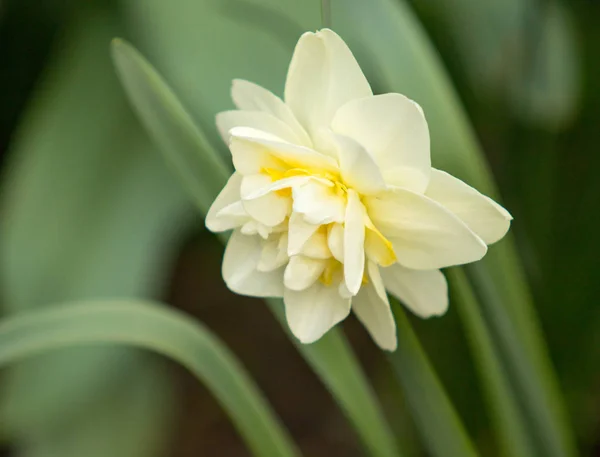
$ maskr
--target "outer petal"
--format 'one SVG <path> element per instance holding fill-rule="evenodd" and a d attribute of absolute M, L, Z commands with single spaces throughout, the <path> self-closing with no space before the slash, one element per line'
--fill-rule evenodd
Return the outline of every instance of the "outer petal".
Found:
<path fill-rule="evenodd" d="M 336 324 L 346 318 L 350 311 L 350 299 L 341 297 L 338 293 L 336 287 L 326 286 L 317 281 L 313 286 L 303 291 L 293 291 L 285 288 L 284 295 L 287 322 L 293 334 L 303 343 L 311 343 L 317 340 Z"/>
<path fill-rule="evenodd" d="M 249 111 L 258 111 L 267 113 L 275 117 L 290 127 L 298 139 L 300 144 L 308 147 L 312 147 L 312 143 L 307 133 L 297 120 L 292 111 L 281 99 L 273 94 L 269 91 L 253 83 L 243 80 L 237 79 L 233 81 L 231 92 L 233 100 L 236 105 L 240 110 Z"/>
<path fill-rule="evenodd" d="M 314 140 L 320 128 L 328 128 L 331 120 L 336 110 L 345 103 L 351 100 L 372 95 L 371 89 L 357 62 L 349 49 L 340 37 L 331 30 L 324 29 L 316 33 L 308 32 L 302 35 L 296 46 L 288 72 L 285 89 L 285 101 L 289 105 L 299 121 L 307 130 Z"/>
<path fill-rule="evenodd" d="M 235 230 L 226 246 L 222 268 L 223 277 L 229 289 L 236 293 L 249 296 L 262 297 L 283 297 L 283 268 L 268 272 L 260 272 L 256 269 L 259 262 L 264 244 L 263 240 L 257 236 L 246 236 Z"/>
<path fill-rule="evenodd" d="M 348 205 L 347 203 L 344 231 L 344 277 L 347 288 L 353 295 L 357 294 L 360 288 L 363 278 L 365 258 L 364 246 L 365 236 L 365 209 L 356 192 L 351 189 L 348 192 Z"/>
<path fill-rule="evenodd" d="M 420 107 L 414 102 L 400 94 L 385 94 L 351 101 L 340 108 L 336 113 L 332 121 L 332 129 L 336 132 L 349 136 L 364 146 L 374 158 L 388 184 L 405 188 L 421 193 L 425 191 L 429 178 L 431 164 L 430 157 L 430 139 L 427 123 Z"/>
<path fill-rule="evenodd" d="M 352 299 L 352 309 L 360 321 L 361 321 L 376 343 L 383 349 L 391 351 L 395 350 L 397 346 L 396 328 L 394 319 L 380 274 L 379 269 L 373 262 L 369 262 L 368 267 L 370 283 L 363 286 L 357 296 Z"/>
<path fill-rule="evenodd" d="M 300 255 L 290 257 L 290 260 L 285 270 L 284 277 L 284 284 L 286 288 L 295 291 L 301 291 L 307 289 L 315 283 L 324 270 L 326 265 L 324 261 L 314 259 Z"/>
<path fill-rule="evenodd" d="M 378 193 L 386 189 L 386 184 L 378 166 L 369 154 L 364 147 L 348 136 L 336 134 L 331 134 L 335 143 L 342 176 L 345 182 L 361 194 L 366 195 L 370 195 Z"/>
<path fill-rule="evenodd" d="M 225 143 L 229 144 L 230 136 L 230 130 L 236 127 L 247 127 L 259 130 L 273 135 L 285 141 L 301 145 L 301 141 L 291 127 L 271 114 L 265 112 L 255 111 L 246 111 L 236 110 L 234 111 L 228 111 L 217 113 L 216 120 L 217 127 Z"/>
<path fill-rule="evenodd" d="M 448 291 L 446 279 L 442 273 L 438 270 L 421 271 L 408 269 L 398 265 L 394 265 L 390 267 L 382 269 L 381 273 L 386 289 L 400 300 L 415 314 L 423 318 L 434 316 L 443 315 L 446 311 L 448 307 Z"/>
<path fill-rule="evenodd" d="M 462 220 L 487 244 L 491 244 L 501 239 L 509 229 L 512 216 L 501 206 L 488 197 L 480 193 L 460 180 L 443 171 L 432 169 L 431 179 L 425 195 L 440 203 L 455 214 Z"/>
<path fill-rule="evenodd" d="M 455 215 L 438 203 L 422 195 L 402 189 L 396 189 L 376 198 L 368 198 L 366 202 L 370 218 L 376 227 L 391 241 L 399 263 L 409 268 L 424 270 L 435 269 L 472 262 L 482 258 L 487 250 L 486 244 Z"/>
<path fill-rule="evenodd" d="M 219 216 L 219 212 L 228 206 L 232 205 L 240 200 L 240 189 L 243 176 L 236 172 L 229 179 L 227 183 L 215 200 L 211 206 L 206 217 L 205 224 L 208 229 L 213 232 L 219 232 L 228 230 L 240 226 L 247 220 L 247 216 L 237 215 L 223 215 Z"/>

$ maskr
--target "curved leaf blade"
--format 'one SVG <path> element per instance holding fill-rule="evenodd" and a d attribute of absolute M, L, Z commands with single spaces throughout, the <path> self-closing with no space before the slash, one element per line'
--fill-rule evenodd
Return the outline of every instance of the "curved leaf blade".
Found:
<path fill-rule="evenodd" d="M 0 367 L 23 359 L 61 348 L 94 344 L 126 345 L 147 349 L 173 359 L 188 369 L 205 384 L 222 405 L 253 454 L 262 457 L 295 457 L 299 455 L 287 432 L 282 427 L 268 404 L 234 356 L 211 332 L 200 324 L 181 314 L 167 308 L 139 300 L 115 300 L 108 302 L 104 301 L 75 303 L 48 310 L 24 313 L 18 316 L 6 319 L 0 323 Z"/>
<path fill-rule="evenodd" d="M 477 457 L 478 454 L 426 355 L 401 306 L 396 300 L 390 297 L 397 328 L 398 342 L 398 347 L 396 351 L 388 355 L 388 359 L 398 380 L 404 389 L 406 401 L 422 437 L 424 445 L 433 456 L 438 457 L 456 456 L 467 457 Z"/>
<path fill-rule="evenodd" d="M 163 79 L 146 60 L 130 45 L 121 39 L 114 39 L 112 45 L 112 56 L 120 79 L 131 102 L 147 130 L 163 151 L 168 162 L 179 176 L 200 208 L 207 211 L 215 197 L 222 188 L 224 182 L 230 175 L 228 168 L 214 151 L 203 134 L 197 127 L 183 106 Z"/>

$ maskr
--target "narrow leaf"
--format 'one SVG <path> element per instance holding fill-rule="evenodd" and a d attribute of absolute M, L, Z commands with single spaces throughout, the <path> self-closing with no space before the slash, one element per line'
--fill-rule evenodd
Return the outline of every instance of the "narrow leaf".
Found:
<path fill-rule="evenodd" d="M 401 306 L 395 299 L 391 299 L 398 335 L 398 349 L 387 356 L 396 376 L 403 388 L 406 400 L 426 448 L 435 457 L 459 456 L 464 457 L 474 457 L 478 455 L 443 387 L 440 382 L 416 336 Z"/>
<path fill-rule="evenodd" d="M 24 313 L 18 316 L 6 319 L 0 325 L 0 366 L 4 366 L 29 357 L 61 348 L 94 344 L 127 345 L 147 349 L 173 359 L 188 369 L 202 382 L 220 402 L 253 454 L 262 457 L 293 457 L 299 455 L 290 438 L 279 422 L 268 404 L 239 363 L 224 345 L 202 325 L 175 311 L 148 302 L 132 300 L 107 301 L 73 303 L 48 310 Z"/>
<path fill-rule="evenodd" d="M 518 399 L 511 385 L 498 354 L 497 343 L 493 338 L 481 314 L 480 306 L 463 271 L 458 268 L 451 268 L 446 273 L 452 287 L 453 305 L 457 307 L 476 363 L 482 386 L 487 398 L 493 424 L 504 456 L 509 457 L 517 455 L 523 457 L 536 456 L 535 446 L 529 431 L 529 426 L 518 404 Z"/>
<path fill-rule="evenodd" d="M 355 428 L 355 429 L 371 456 L 384 457 L 402 456 L 397 447 L 393 435 L 377 403 L 375 394 L 360 367 L 347 340 L 339 329 L 330 330 L 325 336 L 315 343 L 308 345 L 301 344 L 289 331 L 285 317 L 283 304 L 280 300 L 270 299 L 267 304 L 287 332 L 299 351 L 332 394 Z"/>
<path fill-rule="evenodd" d="M 112 45 L 112 53 L 117 72 L 133 106 L 150 134 L 162 149 L 168 162 L 179 176 L 200 208 L 206 211 L 230 174 L 226 166 L 197 127 L 183 106 L 162 78 L 146 60 L 129 44 L 119 39 L 114 39 Z"/>

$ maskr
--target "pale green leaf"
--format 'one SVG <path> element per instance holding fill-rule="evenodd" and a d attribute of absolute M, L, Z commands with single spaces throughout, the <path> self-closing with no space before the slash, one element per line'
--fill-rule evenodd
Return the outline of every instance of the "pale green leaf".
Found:
<path fill-rule="evenodd" d="M 125 345 L 149 350 L 173 359 L 188 369 L 202 382 L 220 402 L 251 451 L 258 457 L 293 457 L 299 455 L 285 430 L 281 426 L 270 407 L 239 363 L 224 345 L 202 325 L 179 313 L 162 306 L 139 300 L 113 300 L 109 301 L 92 301 L 61 305 L 52 309 L 29 312 L 5 320 L 0 323 L 0 366 L 5 366 L 14 362 L 62 348 L 96 344 Z"/>

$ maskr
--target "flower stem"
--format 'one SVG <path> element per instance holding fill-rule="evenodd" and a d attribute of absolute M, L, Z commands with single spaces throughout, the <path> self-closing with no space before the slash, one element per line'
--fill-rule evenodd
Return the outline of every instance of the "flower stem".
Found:
<path fill-rule="evenodd" d="M 321 0 L 321 9 L 322 27 L 325 28 L 331 28 L 331 7 L 330 0 Z"/>

